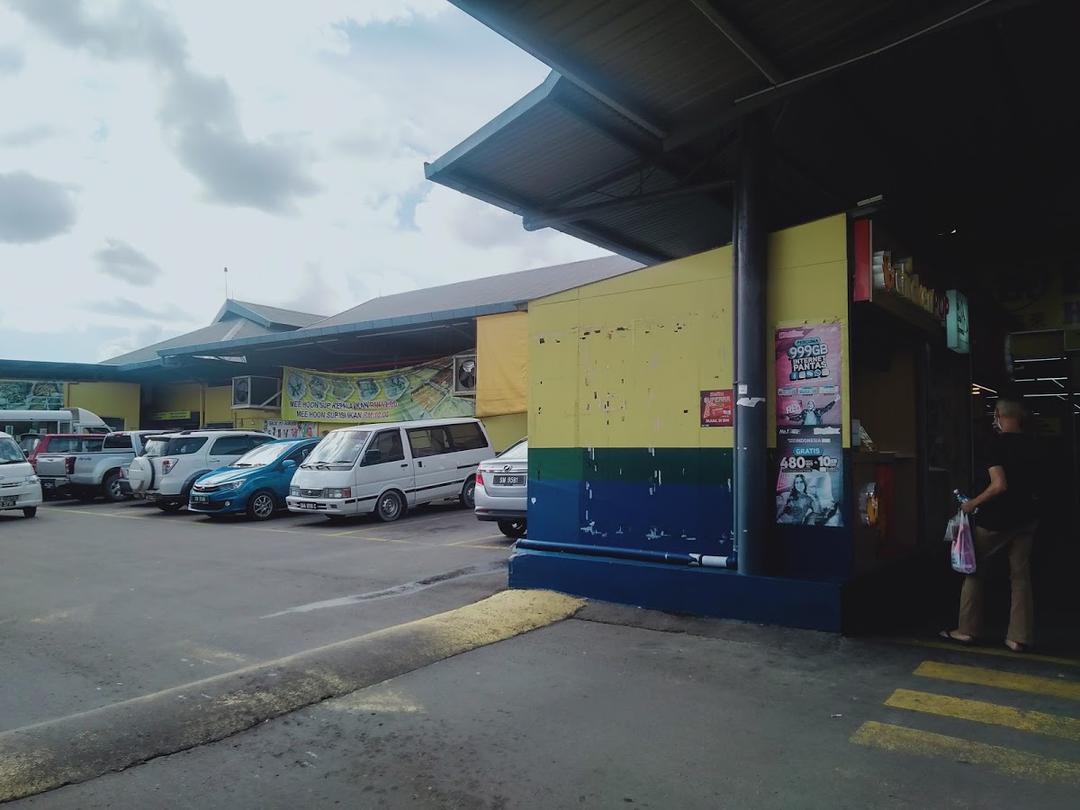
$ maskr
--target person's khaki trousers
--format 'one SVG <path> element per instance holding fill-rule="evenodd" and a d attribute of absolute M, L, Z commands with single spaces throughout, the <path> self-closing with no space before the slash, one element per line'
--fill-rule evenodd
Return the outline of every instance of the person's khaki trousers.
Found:
<path fill-rule="evenodd" d="M 986 566 L 998 552 L 1007 549 L 1011 584 L 1011 608 L 1007 639 L 1026 645 L 1033 644 L 1034 612 L 1030 567 L 1031 548 L 1036 527 L 1034 523 L 1015 530 L 993 531 L 973 526 L 973 537 L 976 555 L 976 573 L 964 578 L 960 602 L 959 629 L 961 633 L 975 637 L 981 635 L 983 612 L 983 600 Z"/>

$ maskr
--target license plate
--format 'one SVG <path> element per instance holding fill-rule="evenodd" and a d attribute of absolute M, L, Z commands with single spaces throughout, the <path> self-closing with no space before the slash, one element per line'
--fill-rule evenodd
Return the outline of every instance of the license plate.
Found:
<path fill-rule="evenodd" d="M 525 482 L 525 475 L 494 475 L 494 484 L 497 486 L 522 486 Z"/>
<path fill-rule="evenodd" d="M 205 495 L 197 495 L 193 494 L 190 499 L 192 503 L 209 503 L 209 498 Z"/>
<path fill-rule="evenodd" d="M 313 510 L 318 508 L 318 504 L 313 502 L 297 502 L 297 506 L 303 509 L 309 509 Z"/>
<path fill-rule="evenodd" d="M 0 500 L 0 508 L 7 508 L 14 507 L 16 503 L 17 499 L 16 497 L 2 497 Z"/>

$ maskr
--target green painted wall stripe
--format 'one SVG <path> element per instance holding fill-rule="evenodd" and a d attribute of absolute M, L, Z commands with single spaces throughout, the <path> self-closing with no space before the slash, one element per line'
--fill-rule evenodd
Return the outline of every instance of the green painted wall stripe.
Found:
<path fill-rule="evenodd" d="M 733 475 L 733 449 L 727 448 L 529 448 L 530 480 L 555 480 L 572 481 L 593 480 L 639 482 L 659 481 L 665 484 L 704 485 L 726 485 Z"/>

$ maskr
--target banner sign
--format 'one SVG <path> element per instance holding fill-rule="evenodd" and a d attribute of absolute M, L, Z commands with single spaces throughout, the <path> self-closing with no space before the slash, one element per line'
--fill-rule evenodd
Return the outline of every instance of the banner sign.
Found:
<path fill-rule="evenodd" d="M 59 410 L 64 408 L 64 381 L 34 381 L 0 380 L 0 410 Z"/>
<path fill-rule="evenodd" d="M 309 422 L 300 422 L 285 420 L 266 420 L 265 432 L 278 439 L 296 439 L 315 438 L 319 437 L 318 423 Z"/>
<path fill-rule="evenodd" d="M 948 290 L 947 295 L 948 307 L 946 319 L 946 326 L 947 348 L 961 354 L 969 354 L 969 332 L 968 303 L 965 295 L 957 290 Z"/>
<path fill-rule="evenodd" d="M 362 423 L 467 416 L 475 415 L 475 403 L 473 397 L 455 396 L 453 389 L 453 358 L 446 357 L 423 364 L 395 370 L 364 373 L 331 373 L 286 367 L 284 373 L 281 415 L 284 420 L 294 421 Z"/>
<path fill-rule="evenodd" d="M 722 389 L 720 390 L 704 390 L 700 392 L 700 423 L 702 427 L 733 427 L 733 389 Z"/>
<path fill-rule="evenodd" d="M 781 524 L 843 526 L 843 476 L 841 354 L 841 331 L 839 323 L 777 328 L 775 333 L 777 458 L 776 499 L 776 523 Z"/>

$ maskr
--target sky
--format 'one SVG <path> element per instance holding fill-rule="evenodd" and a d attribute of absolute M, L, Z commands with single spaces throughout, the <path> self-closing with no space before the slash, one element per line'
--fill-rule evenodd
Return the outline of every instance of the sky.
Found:
<path fill-rule="evenodd" d="M 525 232 L 518 217 L 424 180 L 423 163 L 439 157 L 545 79 L 548 68 L 442 0 L 311 0 L 283 3 L 248 0 L 0 0 L 0 352 L 0 358 L 96 362 L 209 324 L 225 298 L 225 266 L 231 298 L 331 315 L 379 295 L 602 255 L 604 251 L 553 231 Z"/>

